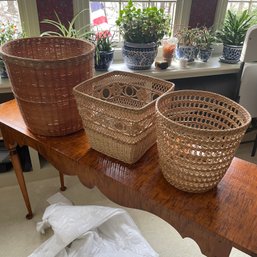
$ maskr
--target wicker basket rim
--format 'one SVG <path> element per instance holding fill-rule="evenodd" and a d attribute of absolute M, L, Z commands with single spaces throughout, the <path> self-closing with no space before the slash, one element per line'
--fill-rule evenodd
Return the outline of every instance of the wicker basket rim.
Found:
<path fill-rule="evenodd" d="M 116 106 L 116 107 L 124 109 L 137 113 L 146 109 L 150 106 L 154 104 L 161 96 L 144 105 L 143 107 L 137 108 L 130 107 L 119 105 L 119 104 L 106 101 L 80 91 L 79 92 L 79 88 L 86 84 L 90 83 L 90 82 L 100 78 L 104 78 L 109 77 L 115 75 L 132 75 L 137 77 L 141 79 L 143 78 L 150 79 L 157 82 L 162 81 L 163 83 L 170 84 L 171 88 L 167 90 L 164 94 L 168 93 L 166 92 L 170 92 L 174 89 L 175 85 L 173 82 L 169 82 L 162 79 L 157 79 L 150 76 L 138 74 L 130 73 L 132 72 L 118 71 L 112 71 L 107 73 L 99 75 L 87 80 L 80 83 L 73 88 L 73 90 L 75 93 L 83 95 L 92 99 L 93 100 L 101 102 L 111 106 Z"/>
<path fill-rule="evenodd" d="M 234 101 L 222 95 L 215 93 L 207 91 L 199 90 L 178 90 L 180 91 L 175 91 L 167 93 L 166 93 L 158 98 L 155 105 L 156 113 L 164 119 L 169 122 L 175 125 L 193 132 L 200 131 L 203 133 L 217 133 L 231 132 L 236 131 L 243 128 L 248 127 L 251 121 L 251 116 L 247 110 L 245 108 Z M 182 94 L 180 95 L 187 94 L 191 94 L 199 96 L 199 94 L 201 94 L 208 95 L 213 97 L 217 97 L 231 103 L 231 104 L 235 105 L 245 113 L 246 119 L 246 123 L 241 126 L 237 128 L 223 129 L 222 130 L 218 129 L 205 129 L 189 127 L 180 123 L 176 122 L 173 121 L 162 114 L 159 109 L 159 102 L 166 98 L 167 98 L 171 95 L 175 95 L 173 94 Z"/>
<path fill-rule="evenodd" d="M 28 61 L 38 63 L 43 63 L 41 62 L 48 63 L 56 63 L 65 61 L 70 60 L 76 59 L 78 57 L 85 56 L 94 53 L 95 49 L 95 48 L 94 44 L 88 41 L 75 38 L 61 37 L 56 37 L 58 36 L 54 37 L 37 37 L 21 38 L 17 39 L 7 42 L 1 46 L 0 47 L 0 55 L 5 56 L 9 58 L 12 58 L 23 61 Z M 8 45 L 14 43 L 12 42 L 21 41 L 25 41 L 33 39 L 37 40 L 38 39 L 42 39 L 42 38 L 46 39 L 46 38 L 50 39 L 54 38 L 57 39 L 61 39 L 79 41 L 85 43 L 86 43 L 91 46 L 91 49 L 90 49 L 86 52 L 80 55 L 73 56 L 68 58 L 56 59 L 34 59 L 25 57 L 21 57 L 9 54 L 4 52 L 4 48 Z"/>

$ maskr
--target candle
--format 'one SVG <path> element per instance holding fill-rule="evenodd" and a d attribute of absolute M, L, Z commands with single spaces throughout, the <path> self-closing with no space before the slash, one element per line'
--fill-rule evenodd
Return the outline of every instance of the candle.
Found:
<path fill-rule="evenodd" d="M 171 44 L 167 42 L 166 41 L 163 45 L 163 58 L 166 59 L 172 59 L 174 51 L 176 46 L 173 44 Z"/>

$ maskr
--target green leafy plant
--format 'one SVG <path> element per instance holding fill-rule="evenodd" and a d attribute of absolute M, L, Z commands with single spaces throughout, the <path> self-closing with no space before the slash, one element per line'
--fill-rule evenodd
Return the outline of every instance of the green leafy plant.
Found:
<path fill-rule="evenodd" d="M 164 13 L 164 9 L 155 7 L 149 7 L 142 9 L 137 9 L 134 5 L 131 0 L 130 0 L 123 10 L 120 10 L 119 16 L 115 23 L 120 27 L 120 32 L 123 37 L 125 41 L 135 43 L 143 43 L 160 42 L 164 35 L 170 33 L 170 17 Z"/>
<path fill-rule="evenodd" d="M 180 45 L 189 46 L 196 46 L 197 44 L 197 39 L 199 36 L 199 28 L 188 28 L 186 27 L 178 31 L 175 35 L 175 36 L 178 40 L 178 44 Z"/>
<path fill-rule="evenodd" d="M 87 39 L 91 37 L 92 33 L 90 30 L 89 26 L 84 26 L 78 30 L 74 28 L 74 25 L 76 21 L 81 14 L 82 13 L 88 9 L 84 9 L 74 16 L 72 20 L 68 23 L 68 27 L 65 26 L 61 21 L 57 13 L 55 13 L 57 21 L 55 20 L 48 19 L 44 19 L 41 23 L 48 24 L 53 26 L 58 30 L 56 31 L 47 31 L 42 33 L 41 36 L 58 36 L 76 38 L 83 38 Z"/>
<path fill-rule="evenodd" d="M 20 38 L 24 37 L 25 35 L 24 33 L 20 32 L 19 31 L 17 27 L 14 23 L 8 21 L 6 22 L 0 22 L 0 46 L 9 41 Z M 1 70 L 5 69 L 5 65 L 1 57 L 0 58 L 0 70 Z"/>
<path fill-rule="evenodd" d="M 200 28 L 198 34 L 197 39 L 196 37 L 196 42 L 197 46 L 201 49 L 210 49 L 212 46 L 217 40 L 215 34 L 212 30 L 211 28 L 207 28 L 205 25 L 204 27 Z"/>
<path fill-rule="evenodd" d="M 243 44 L 245 36 L 247 31 L 251 25 L 251 23 L 253 16 L 249 15 L 250 14 L 246 11 L 248 10 L 243 11 L 240 15 L 237 15 L 229 10 L 228 11 L 225 19 L 223 28 L 221 30 L 217 31 L 216 35 L 219 40 L 225 44 L 231 45 L 240 46 Z"/>

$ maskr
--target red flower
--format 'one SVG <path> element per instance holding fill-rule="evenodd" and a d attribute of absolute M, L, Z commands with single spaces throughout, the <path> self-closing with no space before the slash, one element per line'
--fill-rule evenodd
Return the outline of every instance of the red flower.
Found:
<path fill-rule="evenodd" d="M 104 30 L 106 31 L 101 31 L 96 33 L 95 36 L 96 36 L 96 40 L 98 40 L 106 38 L 111 36 L 111 34 L 109 30 Z"/>

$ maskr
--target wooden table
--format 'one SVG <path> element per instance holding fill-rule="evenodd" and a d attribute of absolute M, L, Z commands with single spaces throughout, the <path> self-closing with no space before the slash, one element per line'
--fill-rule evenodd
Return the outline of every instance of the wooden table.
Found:
<path fill-rule="evenodd" d="M 152 147 L 143 157 L 140 161 L 133 165 L 127 165 L 98 153 L 90 148 L 87 137 L 83 131 L 63 137 L 46 137 L 34 135 L 27 130 L 18 108 L 15 100 L 0 105 L 0 126 L 6 144 L 10 151 L 10 155 L 23 196 L 28 210 L 27 218 L 32 218 L 32 212 L 26 187 L 18 156 L 15 149 L 16 144 L 30 146 L 35 149 L 60 171 L 62 188 L 64 190 L 63 179 L 63 174 L 78 176 L 82 184 L 90 188 L 97 187 L 111 200 L 121 205 L 148 211 L 155 214 L 168 222 L 179 231 L 182 237 L 190 237 L 198 243 L 203 253 L 208 256 L 224 257 L 229 255 L 231 248 L 235 247 L 253 256 L 257 256 L 257 165 L 235 158 L 226 174 L 216 189 L 202 194 L 191 194 L 180 191 L 171 186 L 163 177 L 158 164 L 158 158 L 156 146 Z"/>

